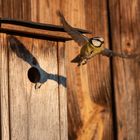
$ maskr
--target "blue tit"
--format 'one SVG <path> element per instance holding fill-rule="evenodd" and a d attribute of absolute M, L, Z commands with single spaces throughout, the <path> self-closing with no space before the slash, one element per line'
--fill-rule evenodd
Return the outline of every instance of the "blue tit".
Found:
<path fill-rule="evenodd" d="M 88 59 L 89 59 L 96 55 L 97 54 L 101 53 L 104 49 L 103 47 L 104 39 L 101 37 L 94 37 L 89 39 L 89 38 L 85 36 L 81 33 L 79 32 L 70 25 L 68 23 L 65 19 L 63 15 L 60 11 L 57 11 L 57 13 L 60 18 L 60 20 L 63 25 L 64 29 L 72 38 L 76 43 L 78 43 L 79 47 L 80 45 L 81 47 L 80 53 L 70 62 L 77 63 L 78 63 L 78 67 L 79 66 L 82 64 L 86 64 Z"/>
<path fill-rule="evenodd" d="M 97 37 L 89 38 L 84 35 L 78 31 L 69 24 L 68 23 L 63 15 L 60 11 L 57 11 L 57 14 L 60 18 L 60 20 L 63 26 L 65 31 L 69 34 L 76 43 L 78 43 L 79 46 L 81 46 L 81 49 L 79 54 L 72 60 L 70 61 L 74 63 L 78 63 L 78 65 L 79 67 L 82 63 L 82 65 L 87 63 L 87 60 L 91 59 L 94 56 L 98 54 L 101 54 L 108 57 L 117 56 L 123 58 L 132 58 L 136 59 L 139 55 L 140 56 L 139 54 L 134 54 L 130 55 L 123 53 L 117 53 L 107 48 L 105 48 L 103 47 L 104 41 L 105 40 L 101 37 Z"/>

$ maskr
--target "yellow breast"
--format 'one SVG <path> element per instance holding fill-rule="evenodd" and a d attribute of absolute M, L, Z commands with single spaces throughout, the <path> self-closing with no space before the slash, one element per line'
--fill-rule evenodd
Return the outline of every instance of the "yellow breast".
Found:
<path fill-rule="evenodd" d="M 99 48 L 94 46 L 90 43 L 87 44 L 81 48 L 81 50 L 80 54 L 84 56 L 87 56 L 93 54 L 91 55 L 95 55 L 101 52 L 104 48 L 102 46 L 100 47 Z"/>

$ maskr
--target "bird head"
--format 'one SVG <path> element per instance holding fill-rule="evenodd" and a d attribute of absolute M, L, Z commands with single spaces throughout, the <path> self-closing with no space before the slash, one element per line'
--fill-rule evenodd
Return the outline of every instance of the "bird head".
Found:
<path fill-rule="evenodd" d="M 98 48 L 102 46 L 101 45 L 104 43 L 104 39 L 101 37 L 94 37 L 90 39 L 90 43 L 94 45 L 93 46 Z"/>

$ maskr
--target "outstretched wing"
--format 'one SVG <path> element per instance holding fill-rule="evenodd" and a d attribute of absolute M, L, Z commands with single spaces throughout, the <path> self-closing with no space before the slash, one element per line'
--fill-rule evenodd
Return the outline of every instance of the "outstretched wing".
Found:
<path fill-rule="evenodd" d="M 70 25 L 68 23 L 65 19 L 65 18 L 61 12 L 59 11 L 57 11 L 57 14 L 60 18 L 61 22 L 63 25 L 64 29 L 74 40 L 74 41 L 78 43 L 78 45 L 82 46 L 89 42 L 89 39 L 85 36 L 79 32 Z"/>
<path fill-rule="evenodd" d="M 112 51 L 112 50 L 106 48 L 100 53 L 103 55 L 108 57 L 112 57 L 117 56 L 118 57 L 130 59 L 134 59 L 139 62 L 140 62 L 140 54 L 134 54 L 136 53 L 132 54 L 120 53 Z"/>

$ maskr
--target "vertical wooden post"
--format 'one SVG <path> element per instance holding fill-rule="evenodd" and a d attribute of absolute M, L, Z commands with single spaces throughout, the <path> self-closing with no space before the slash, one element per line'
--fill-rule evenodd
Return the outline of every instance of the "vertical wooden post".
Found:
<path fill-rule="evenodd" d="M 114 84 L 115 90 L 114 88 L 115 94 L 114 92 L 116 99 L 117 122 L 118 134 L 118 138 L 119 140 L 126 139 L 132 139 L 136 140 L 140 139 L 140 119 L 139 115 L 140 111 L 139 112 L 140 102 L 140 94 L 139 96 L 140 88 L 140 81 L 139 83 L 140 77 L 140 68 L 139 63 L 133 60 L 127 60 L 118 58 L 114 58 L 113 61 Z M 115 0 L 109 0 L 110 16 L 111 34 L 112 44 L 112 48 L 114 51 L 132 53 L 140 53 L 139 44 L 139 38 L 140 30 L 139 26 L 140 18 L 139 14 L 140 2 L 137 0 L 132 1 L 130 0 L 119 1 Z"/>

